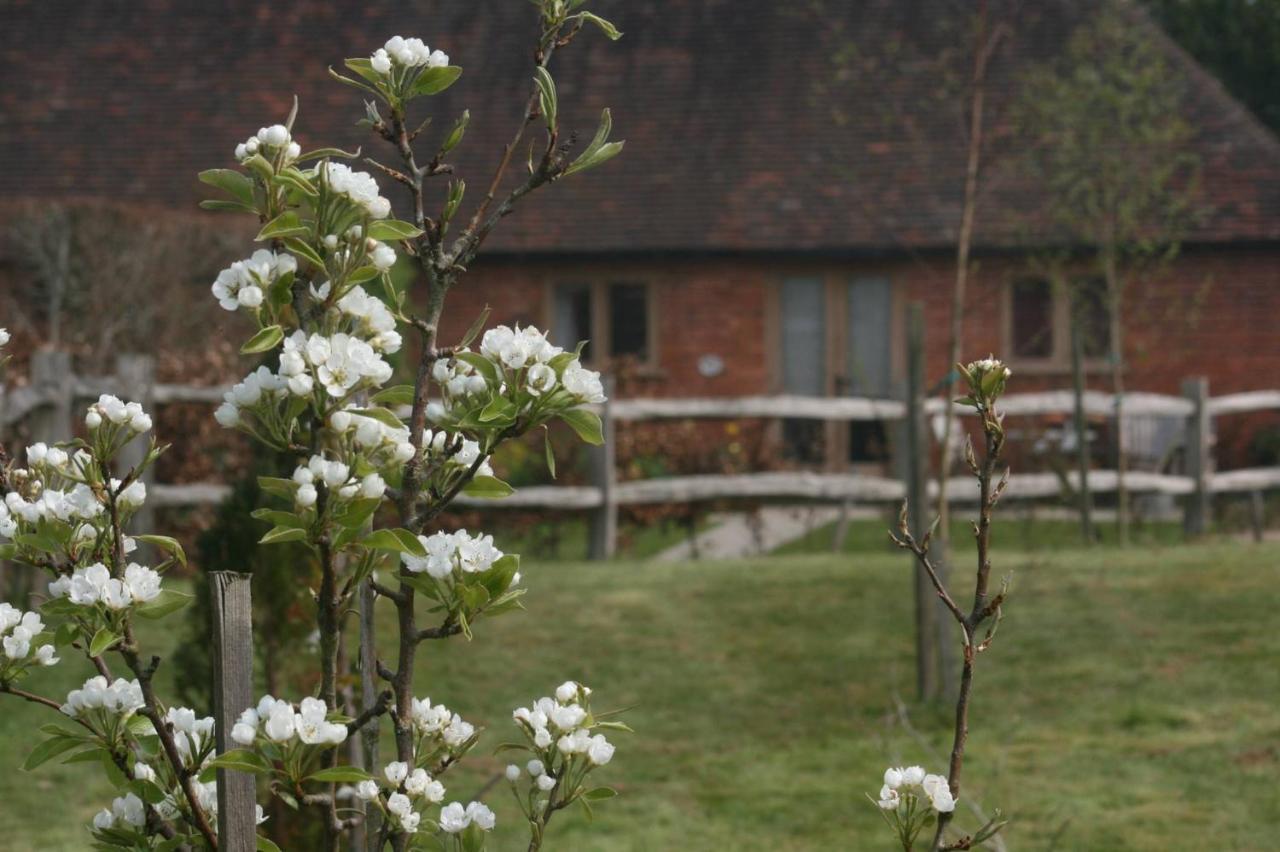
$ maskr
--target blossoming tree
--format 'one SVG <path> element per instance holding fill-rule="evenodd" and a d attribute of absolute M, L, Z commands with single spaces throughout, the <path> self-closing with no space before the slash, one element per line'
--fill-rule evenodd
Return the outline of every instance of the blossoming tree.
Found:
<path fill-rule="evenodd" d="M 997 408 L 998 399 L 1004 392 L 1012 371 L 1001 361 L 992 357 L 956 366 L 967 393 L 955 403 L 973 408 L 980 420 L 984 451 L 980 460 L 969 439 L 965 446 L 966 463 L 977 482 L 979 491 L 978 518 L 973 525 L 977 554 L 972 607 L 966 612 L 955 600 L 929 550 L 938 519 L 918 541 L 909 529 L 907 503 L 902 506 L 898 531 L 889 535 L 898 546 L 912 552 L 942 603 L 959 628 L 963 658 L 954 718 L 953 741 L 947 776 L 931 774 L 918 766 L 887 768 L 878 798 L 873 799 L 904 852 L 913 852 L 921 832 L 934 829 L 927 848 L 938 852 L 975 849 L 996 835 L 1007 823 L 998 811 L 976 831 L 953 838 L 946 833 L 953 819 L 958 796 L 969 727 L 969 710 L 977 657 L 990 648 L 999 625 L 1008 591 L 1008 576 L 994 595 L 990 590 L 991 559 L 990 536 L 994 509 L 1009 482 L 1008 467 L 997 480 L 1005 438 L 1002 415 Z"/>
<path fill-rule="evenodd" d="M 277 504 L 254 513 L 270 526 L 261 543 L 300 542 L 317 564 L 318 694 L 291 699 L 266 696 L 242 712 L 227 737 L 235 747 L 216 753 L 213 718 L 165 702 L 155 690 L 159 658 L 143 652 L 138 619 L 164 618 L 190 597 L 161 578 L 186 558 L 173 538 L 129 531 L 129 521 L 147 497 L 141 476 L 165 448 L 152 441 L 140 465 L 117 471 L 120 449 L 151 432 L 151 419 L 138 404 L 103 395 L 85 414 L 86 437 L 58 446 L 28 446 L 24 467 L 1 458 L 0 556 L 36 565 L 50 574 L 49 599 L 35 612 L 0 604 L 0 691 L 62 712 L 26 761 L 29 770 L 58 756 L 101 765 L 119 794 L 92 822 L 97 848 L 154 849 L 218 848 L 217 771 L 253 773 L 262 794 L 315 817 L 330 851 L 358 828 L 367 848 L 482 850 L 496 815 L 485 802 L 446 802 L 445 773 L 477 744 L 480 730 L 416 687 L 413 664 L 420 643 L 474 633 L 484 621 L 520 609 L 519 557 L 502 552 L 488 534 L 431 532 L 432 523 L 459 493 L 498 498 L 511 492 L 488 460 L 500 443 L 563 420 L 587 443 L 601 442 L 600 422 L 588 406 L 605 400 L 599 376 L 534 328 L 485 327 L 482 315 L 462 340 L 443 345 L 438 332 L 446 295 L 476 256 L 489 233 L 522 197 L 552 182 L 598 165 L 619 152 L 606 110 L 594 139 L 576 154 L 562 136 L 550 59 L 590 25 L 617 39 L 613 25 L 582 8 L 587 0 L 535 0 L 539 22 L 528 105 L 482 199 L 455 237 L 449 235 L 464 200 L 465 182 L 455 178 L 434 194 L 428 180 L 453 173 L 447 158 L 464 137 L 469 114 L 463 113 L 426 156 L 418 149 L 427 125 L 410 123 L 414 106 L 454 83 L 463 71 L 418 39 L 394 37 L 367 58 L 349 59 L 335 78 L 365 94 L 365 124 L 392 149 L 395 165 L 364 161 L 404 191 L 410 214 L 399 220 L 375 177 L 344 162 L 358 156 L 327 147 L 305 153 L 293 136 L 296 112 L 234 147 L 238 167 L 202 171 L 200 179 L 225 193 L 202 206 L 255 216 L 263 246 L 221 272 L 211 288 L 220 305 L 254 323 L 241 352 L 264 361 L 227 394 L 216 420 L 298 460 L 291 478 L 260 479 Z M 591 689 L 571 680 L 512 716 L 521 741 L 502 748 L 527 752 L 524 766 L 512 763 L 505 774 L 537 850 L 555 812 L 615 794 L 587 779 L 615 753 L 604 733 L 628 728 L 591 708 Z M 35 669 L 60 663 L 60 656 L 85 658 L 96 673 L 60 702 L 19 686 Z M 361 659 L 386 685 L 369 689 L 360 708 L 343 706 L 341 648 L 359 640 Z M 373 755 L 384 716 L 394 734 L 394 759 L 384 765 L 344 765 L 337 746 L 359 733 Z M 385 658 L 373 641 L 373 598 L 389 600 L 396 612 L 396 645 Z M 511 156 L 538 122 L 544 129 L 524 180 L 502 195 Z M 414 383 L 395 386 L 388 357 L 401 349 L 406 330 L 419 338 Z M 417 272 L 407 292 L 395 287 L 390 272 L 399 261 Z M 140 564 L 140 543 L 164 557 L 154 566 Z"/>

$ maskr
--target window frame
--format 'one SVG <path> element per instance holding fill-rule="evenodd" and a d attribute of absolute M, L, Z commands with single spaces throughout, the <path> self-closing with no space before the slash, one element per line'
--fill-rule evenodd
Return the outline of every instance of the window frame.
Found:
<path fill-rule="evenodd" d="M 591 339 L 592 356 L 584 363 L 595 370 L 608 365 L 621 358 L 628 358 L 644 373 L 655 373 L 659 370 L 658 337 L 657 286 L 645 275 L 633 275 L 625 273 L 576 273 L 548 276 L 545 282 L 543 319 L 544 327 L 550 331 L 553 341 L 567 349 L 577 345 L 578 340 L 558 340 L 559 331 L 555 326 L 556 306 L 559 289 L 567 287 L 584 287 L 590 292 L 590 322 L 594 333 Z M 646 355 L 643 359 L 632 356 L 613 356 L 610 322 L 609 289 L 614 285 L 627 285 L 638 286 L 644 289 L 646 321 Z"/>
<path fill-rule="evenodd" d="M 1071 288 L 1058 285 L 1050 276 L 1018 271 L 1007 276 L 1002 289 L 1001 334 L 1007 363 L 1014 369 L 1027 374 L 1061 374 L 1071 372 Z M 1044 357 L 1016 356 L 1013 347 L 1013 292 L 1018 283 L 1030 279 L 1040 279 L 1048 282 L 1051 290 L 1051 353 Z M 1109 370 L 1112 355 L 1085 357 L 1083 367 L 1086 372 L 1099 373 Z M 1076 272 L 1068 276 L 1071 280 L 1088 277 L 1082 272 Z M 1107 348 L 1111 349 L 1110 339 Z"/>

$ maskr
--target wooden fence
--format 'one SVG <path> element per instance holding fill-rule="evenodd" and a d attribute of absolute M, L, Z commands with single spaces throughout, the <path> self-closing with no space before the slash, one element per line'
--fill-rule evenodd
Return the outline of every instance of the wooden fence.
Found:
<path fill-rule="evenodd" d="M 592 460 L 592 485 L 525 487 L 500 502 L 461 497 L 459 504 L 492 508 L 539 508 L 589 511 L 592 517 L 591 554 L 598 559 L 613 555 L 616 545 L 618 508 L 627 505 L 742 499 L 769 501 L 803 500 L 859 504 L 884 504 L 902 500 L 907 493 L 904 476 L 841 472 L 785 471 L 678 476 L 619 482 L 610 439 Z M 1131 492 L 1166 494 L 1185 498 L 1185 526 L 1190 535 L 1207 530 L 1213 495 L 1234 492 L 1250 493 L 1280 487 L 1280 467 L 1215 471 L 1212 436 L 1215 417 L 1280 408 L 1280 390 L 1266 390 L 1209 397 L 1206 379 L 1184 381 L 1182 396 L 1137 392 L 1124 394 L 1124 417 L 1160 416 L 1184 421 L 1185 472 L 1180 475 L 1136 470 L 1127 472 L 1124 483 Z M 45 351 L 33 355 L 30 385 L 0 394 L 0 427 L 26 419 L 32 437 L 48 441 L 69 439 L 82 402 L 109 392 L 140 401 L 148 408 L 175 403 L 217 404 L 227 389 L 155 383 L 151 359 L 135 355 L 119 356 L 113 375 L 85 377 L 73 374 L 68 353 Z M 910 418 L 943 414 L 943 401 L 936 397 L 900 400 L 774 395 L 742 397 L 634 399 L 611 400 L 598 408 L 609 440 L 617 423 L 685 419 L 809 419 L 825 421 L 883 421 L 903 426 Z M 148 509 L 219 502 L 230 490 L 225 483 L 176 484 L 148 481 Z M 1074 398 L 1070 391 L 1011 394 L 1002 399 L 1002 410 L 1010 417 L 1074 414 Z M 1064 482 L 1078 490 L 1078 473 L 1013 473 L 1006 494 L 1006 499 L 1044 499 L 1061 495 Z M 1114 414 L 1115 397 L 1105 392 L 1087 391 L 1083 399 L 1085 415 L 1108 417 Z M 969 477 L 955 477 L 948 482 L 949 499 L 961 503 L 977 501 L 976 487 Z M 1090 470 L 1088 484 L 1090 493 L 1114 492 L 1118 484 L 1115 470 Z M 921 458 L 927 450 L 899 439 L 900 456 Z M 926 493 L 936 494 L 937 482 L 925 484 Z M 901 457 L 892 470 L 906 472 Z"/>

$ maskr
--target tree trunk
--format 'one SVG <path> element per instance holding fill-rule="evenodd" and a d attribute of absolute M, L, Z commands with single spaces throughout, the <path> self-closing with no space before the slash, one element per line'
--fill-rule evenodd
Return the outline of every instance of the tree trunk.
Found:
<path fill-rule="evenodd" d="M 1107 291 L 1110 337 L 1110 362 L 1112 390 L 1115 397 L 1114 408 L 1117 484 L 1117 535 L 1119 545 L 1126 546 L 1129 542 L 1130 512 L 1129 495 L 1126 484 L 1128 461 L 1127 439 L 1124 418 L 1123 396 L 1125 391 L 1124 376 L 1122 306 L 1122 293 L 1123 283 L 1119 274 L 1114 249 L 1105 251 L 1104 264 Z"/>
<path fill-rule="evenodd" d="M 1088 441 L 1088 426 L 1085 416 L 1083 398 L 1085 390 L 1083 340 L 1079 309 L 1073 297 L 1071 316 L 1071 363 L 1073 387 L 1073 407 L 1078 477 L 1078 503 L 1082 540 L 1087 547 L 1095 542 L 1092 518 L 1092 497 L 1089 484 L 1090 452 Z"/>

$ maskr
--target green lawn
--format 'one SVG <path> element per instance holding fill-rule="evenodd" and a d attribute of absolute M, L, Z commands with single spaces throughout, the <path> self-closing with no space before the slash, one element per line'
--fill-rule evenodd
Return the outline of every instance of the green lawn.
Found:
<path fill-rule="evenodd" d="M 484 754 L 512 733 L 509 711 L 572 677 L 594 686 L 599 708 L 636 704 L 627 717 L 636 729 L 601 776 L 624 794 L 600 806 L 593 826 L 576 816 L 556 820 L 548 847 L 559 850 L 890 850 L 889 836 L 863 793 L 877 791 L 885 764 L 919 762 L 940 770 L 949 708 L 910 705 L 911 718 L 931 747 L 889 720 L 895 691 L 909 701 L 912 678 L 909 573 L 902 554 L 863 553 L 846 557 L 790 556 L 743 563 L 653 564 L 528 564 L 529 611 L 480 625 L 475 641 L 424 646 L 422 691 L 489 727 L 470 769 L 446 777 L 451 796 L 465 798 L 502 764 Z M 1006 841 L 1015 850 L 1275 849 L 1280 803 L 1276 782 L 1280 758 L 1280 620 L 1275 609 L 1280 547 L 1208 545 L 1128 552 L 1064 550 L 1001 554 L 995 570 L 1015 569 L 1013 596 L 994 648 L 980 659 L 963 798 L 1012 815 Z M 83 824 L 108 794 L 83 768 L 53 764 L 31 774 L 0 772 L 0 848 L 51 850 L 84 848 Z M 29 748 L 40 711 L 7 699 L 0 717 L 0 757 L 15 766 Z M 524 849 L 515 809 L 501 787 L 489 796 L 499 815 L 496 850 Z M 32 677 L 29 686 L 52 695 L 72 683 L 70 665 Z M 975 824 L 961 804 L 960 825 Z"/>

